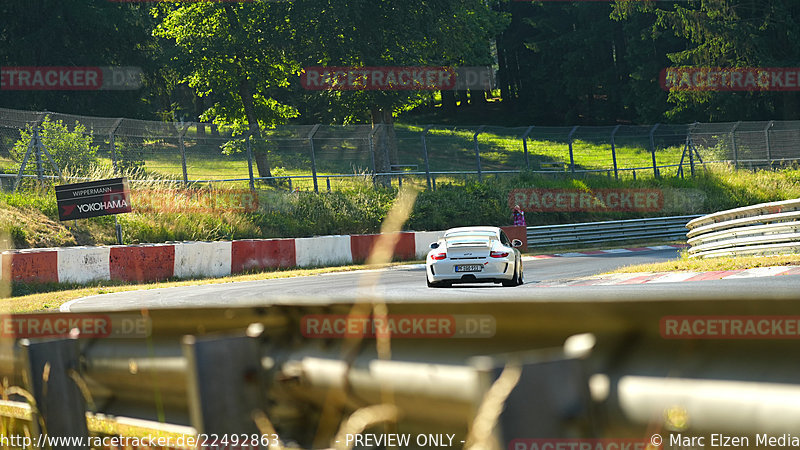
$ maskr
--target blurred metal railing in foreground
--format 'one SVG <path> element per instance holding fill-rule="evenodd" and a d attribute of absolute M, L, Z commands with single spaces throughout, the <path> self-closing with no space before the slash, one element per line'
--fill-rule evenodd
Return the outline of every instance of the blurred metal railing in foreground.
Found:
<path fill-rule="evenodd" d="M 701 216 L 697 215 L 681 216 L 594 222 L 559 225 L 527 227 L 528 248 L 589 245 L 607 242 L 636 241 L 658 241 L 681 240 L 685 237 L 686 222 Z"/>
<path fill-rule="evenodd" d="M 692 220 L 686 226 L 691 230 L 687 233 L 688 243 L 692 246 L 689 250 L 690 257 L 698 258 L 734 256 L 770 255 L 800 253 L 800 199 L 759 204 L 715 213 Z"/>
<path fill-rule="evenodd" d="M 354 305 L 348 300 L 299 299 L 275 305 L 265 299 L 252 305 L 217 309 L 184 309 L 119 312 L 127 318 L 136 313 L 151 323 L 149 338 L 69 339 L 13 342 L 7 339 L 0 348 L 0 376 L 32 393 L 29 401 L 13 394 L 0 408 L 1 415 L 18 417 L 17 427 L 27 422 L 30 432 L 79 436 L 94 432 L 117 434 L 267 434 L 254 417 L 267 417 L 285 442 L 303 448 L 342 447 L 332 442 L 337 428 L 357 409 L 389 402 L 398 409 L 397 429 L 407 433 L 456 434 L 455 443 L 464 440 L 480 405 L 505 367 L 519 367 L 519 378 L 507 398 L 492 399 L 504 406 L 488 448 L 508 448 L 513 439 L 609 436 L 608 431 L 642 436 L 671 418 L 669 411 L 681 414 L 686 432 L 786 433 L 800 421 L 800 390 L 796 376 L 800 361 L 787 357 L 798 345 L 791 339 L 762 339 L 729 341 L 665 339 L 662 321 L 665 316 L 727 314 L 796 315 L 800 305 L 798 293 L 756 298 L 758 292 L 739 289 L 724 297 L 701 290 L 674 295 L 663 289 L 645 294 L 633 288 L 625 295 L 597 290 L 590 298 L 566 298 L 554 290 L 533 300 L 473 298 L 456 304 L 432 298 L 386 304 L 388 315 L 436 317 L 453 314 L 492 317 L 494 334 L 471 337 L 391 339 L 391 360 L 379 357 L 374 338 L 359 339 L 311 338 L 303 330 L 303 318 L 321 314 L 346 315 Z"/>
<path fill-rule="evenodd" d="M 79 123 L 100 159 L 115 171 L 142 170 L 154 178 L 189 183 L 255 182 L 266 180 L 288 180 L 298 189 L 320 191 L 333 180 L 345 186 L 347 178 L 367 173 L 381 181 L 416 177 L 431 190 L 435 188 L 436 176 L 454 178 L 467 173 L 481 181 L 486 174 L 517 173 L 522 170 L 567 176 L 590 173 L 605 173 L 610 177 L 675 176 L 694 175 L 696 166 L 712 162 L 729 162 L 738 167 L 771 168 L 800 160 L 800 152 L 795 144 L 800 138 L 800 122 L 760 122 L 551 127 L 543 126 L 524 127 L 415 125 L 287 125 L 261 130 L 261 138 L 236 135 L 207 123 L 186 122 L 174 123 L 14 110 L 0 108 L 0 172 L 23 172 L 20 145 L 24 133 L 43 137 L 29 141 L 28 175 L 35 174 L 39 179 L 59 172 L 50 167 L 44 141 L 51 138 L 40 132 L 45 121 L 58 122 L 72 132 Z M 62 161 L 61 166 L 69 166 L 71 161 Z"/>

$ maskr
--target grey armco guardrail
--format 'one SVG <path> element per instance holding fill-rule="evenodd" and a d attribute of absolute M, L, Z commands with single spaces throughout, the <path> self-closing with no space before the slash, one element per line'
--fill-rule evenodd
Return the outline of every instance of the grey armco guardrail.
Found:
<path fill-rule="evenodd" d="M 570 245 L 588 245 L 606 242 L 628 241 L 676 240 L 685 238 L 686 223 L 693 219 L 699 218 L 699 215 L 688 215 L 666 217 L 582 223 L 561 225 L 527 227 L 528 248 L 565 246 Z"/>
<path fill-rule="evenodd" d="M 796 253 L 800 252 L 800 198 L 782 201 L 766 203 L 719 212 L 701 217 L 691 221 L 686 225 L 690 230 L 687 234 L 690 257 L 695 258 L 781 254 Z"/>

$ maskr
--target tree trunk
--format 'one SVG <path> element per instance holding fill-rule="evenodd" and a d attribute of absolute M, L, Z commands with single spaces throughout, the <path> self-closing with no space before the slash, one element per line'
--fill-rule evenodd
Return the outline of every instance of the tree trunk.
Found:
<path fill-rule="evenodd" d="M 258 177 L 270 177 L 272 176 L 265 143 L 261 138 L 260 126 L 255 113 L 254 100 L 250 86 L 249 80 L 243 76 L 239 86 L 239 94 L 242 100 L 251 136 L 253 156 L 257 167 Z"/>
<path fill-rule="evenodd" d="M 455 113 L 456 109 L 456 102 L 455 91 L 449 90 L 445 90 L 441 92 L 442 109 L 444 113 L 451 116 Z"/>
<path fill-rule="evenodd" d="M 237 56 L 239 61 L 240 81 L 238 89 L 241 100 L 242 100 L 245 114 L 247 120 L 251 138 L 253 155 L 257 167 L 258 177 L 270 177 L 272 176 L 268 158 L 266 144 L 261 138 L 260 128 L 254 106 L 254 98 L 247 71 Z M 229 3 L 223 5 L 231 29 L 237 29 L 241 28 L 239 19 L 232 5 Z"/>
<path fill-rule="evenodd" d="M 783 100 L 783 115 L 783 120 L 797 120 L 798 116 L 798 92 L 782 92 Z"/>
<path fill-rule="evenodd" d="M 194 101 L 195 111 L 195 117 L 197 121 L 197 136 L 198 142 L 205 144 L 206 142 L 205 138 L 206 134 L 206 124 L 201 122 L 199 117 L 203 113 L 205 109 L 204 104 L 204 99 L 197 95 L 194 96 L 195 102 Z"/>
<path fill-rule="evenodd" d="M 458 90 L 457 92 L 459 100 L 460 100 L 460 107 L 464 108 L 465 107 L 469 106 L 472 104 L 468 96 L 468 91 L 466 90 Z"/>
<path fill-rule="evenodd" d="M 373 141 L 374 148 L 375 172 L 380 173 L 387 173 L 391 171 L 391 166 L 397 164 L 399 159 L 398 152 L 396 135 L 393 126 L 393 114 L 391 109 L 386 109 L 376 106 L 371 109 L 371 116 L 373 129 L 378 126 L 382 126 L 383 130 L 376 132 Z M 391 181 L 389 177 L 380 176 L 376 178 L 375 182 L 385 185 L 389 185 Z"/>
<path fill-rule="evenodd" d="M 470 103 L 477 106 L 487 105 L 487 91 L 481 90 L 477 90 L 471 89 L 470 91 L 469 89 Z"/>

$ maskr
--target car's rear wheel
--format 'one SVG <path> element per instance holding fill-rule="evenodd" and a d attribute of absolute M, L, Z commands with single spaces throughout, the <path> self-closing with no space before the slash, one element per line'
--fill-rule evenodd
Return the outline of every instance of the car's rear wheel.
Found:
<path fill-rule="evenodd" d="M 502 282 L 503 286 L 509 287 L 518 286 L 523 284 L 523 277 L 521 265 L 518 261 L 515 266 L 514 276 L 509 280 Z"/>
<path fill-rule="evenodd" d="M 501 282 L 503 286 L 508 287 L 518 286 L 520 283 L 519 281 L 518 270 L 516 267 L 512 279 Z"/>
<path fill-rule="evenodd" d="M 446 281 L 434 282 L 430 282 L 432 281 L 426 279 L 427 285 L 429 288 L 433 288 L 450 287 L 451 283 Z"/>

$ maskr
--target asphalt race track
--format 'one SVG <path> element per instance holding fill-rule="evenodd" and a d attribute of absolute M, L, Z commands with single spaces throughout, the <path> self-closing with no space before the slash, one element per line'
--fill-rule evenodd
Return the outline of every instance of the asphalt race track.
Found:
<path fill-rule="evenodd" d="M 490 284 L 457 285 L 451 288 L 430 289 L 426 286 L 423 264 L 404 265 L 382 270 L 368 270 L 292 278 L 155 289 L 99 295 L 75 300 L 62 306 L 62 310 L 75 312 L 127 310 L 184 307 L 252 306 L 302 302 L 310 304 L 319 303 L 346 302 L 378 296 L 390 303 L 434 298 L 444 302 L 461 302 L 490 298 L 532 301 L 544 298 L 562 298 L 566 301 L 590 298 L 599 292 L 620 299 L 638 300 L 643 296 L 686 299 L 697 293 L 713 291 L 722 296 L 760 298 L 797 294 L 800 283 L 800 276 L 788 276 L 675 283 L 605 286 L 542 287 L 561 281 L 567 281 L 602 273 L 627 265 L 665 261 L 676 258 L 679 249 L 666 249 L 621 253 L 559 257 L 547 259 L 529 259 L 524 262 L 525 285 L 511 288 Z"/>

